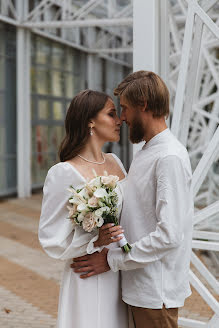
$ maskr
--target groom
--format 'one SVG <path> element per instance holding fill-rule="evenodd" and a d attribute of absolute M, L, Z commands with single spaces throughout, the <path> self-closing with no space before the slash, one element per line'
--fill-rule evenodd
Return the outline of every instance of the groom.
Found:
<path fill-rule="evenodd" d="M 138 143 L 144 139 L 145 144 L 141 150 L 137 152 L 133 160 L 128 174 L 124 191 L 124 200 L 121 221 L 127 239 L 132 245 L 131 251 L 126 254 L 119 248 L 109 250 L 105 247 L 101 252 L 75 259 L 73 264 L 71 265 L 75 272 L 82 273 L 81 278 L 85 278 L 111 270 L 115 272 L 122 269 L 122 295 L 123 301 L 130 305 L 133 318 L 136 328 L 143 328 L 178 327 L 178 308 L 184 306 L 184 301 L 191 293 L 189 282 L 189 267 L 191 250 L 193 205 L 191 187 L 192 176 L 189 157 L 186 149 L 173 135 L 167 127 L 165 119 L 169 114 L 169 93 L 165 84 L 159 76 L 152 72 L 144 71 L 138 71 L 127 76 L 115 89 L 114 94 L 120 97 L 120 102 L 122 109 L 121 118 L 129 126 L 131 143 Z"/>

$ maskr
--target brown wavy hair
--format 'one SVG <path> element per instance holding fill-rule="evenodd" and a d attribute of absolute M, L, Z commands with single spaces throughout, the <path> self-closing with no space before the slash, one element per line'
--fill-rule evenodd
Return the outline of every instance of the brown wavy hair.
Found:
<path fill-rule="evenodd" d="M 108 99 L 110 99 L 110 96 L 102 92 L 95 91 L 87 89 L 82 91 L 73 98 L 67 112 L 65 120 L 65 128 L 66 134 L 60 146 L 59 151 L 59 157 L 61 162 L 69 160 L 73 158 L 82 150 L 86 143 L 89 137 L 89 128 L 88 126 L 91 120 L 96 117 L 99 112 L 103 109 Z"/>
<path fill-rule="evenodd" d="M 164 116 L 168 117 L 169 113 L 169 92 L 167 87 L 162 79 L 156 74 L 154 72 L 141 70 L 130 74 L 114 89 L 114 95 L 119 96 L 124 96 L 128 103 L 134 106 L 140 106 L 142 107 L 146 105 L 146 110 L 153 112 L 153 117 L 160 117 Z"/>

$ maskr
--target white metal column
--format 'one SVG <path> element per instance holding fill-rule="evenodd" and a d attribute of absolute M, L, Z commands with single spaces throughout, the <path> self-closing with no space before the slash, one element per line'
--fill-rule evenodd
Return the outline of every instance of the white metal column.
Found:
<path fill-rule="evenodd" d="M 160 13 L 159 6 L 159 0 L 134 0 L 133 5 L 133 67 L 134 71 L 143 70 L 150 70 L 159 73 L 159 50 L 159 17 Z"/>
<path fill-rule="evenodd" d="M 152 71 L 162 76 L 167 81 L 168 67 L 168 54 L 169 49 L 168 44 L 168 12 L 167 8 L 168 4 L 167 0 L 134 0 L 133 5 L 133 71 L 143 70 Z M 142 143 L 133 146 L 133 152 L 135 153 L 142 147 Z"/>
<path fill-rule="evenodd" d="M 31 125 L 30 102 L 30 32 L 26 29 L 19 27 L 17 29 L 17 81 L 16 79 L 17 85 L 17 183 L 18 197 L 29 197 L 31 193 Z M 23 20 L 25 16 L 28 12 L 28 2 L 25 0 L 16 0 L 16 6 L 19 20 Z"/>
<path fill-rule="evenodd" d="M 95 72 L 96 67 L 95 56 L 94 54 L 88 54 L 87 57 L 87 74 L 88 88 L 91 89 L 96 89 Z M 94 29 L 90 28 L 88 28 L 88 41 L 89 47 L 93 47 L 92 46 L 95 42 L 95 33 Z"/>

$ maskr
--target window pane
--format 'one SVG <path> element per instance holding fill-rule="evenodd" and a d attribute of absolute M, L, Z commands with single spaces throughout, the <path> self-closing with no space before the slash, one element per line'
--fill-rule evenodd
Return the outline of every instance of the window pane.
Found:
<path fill-rule="evenodd" d="M 65 78 L 66 92 L 66 96 L 70 98 L 73 98 L 74 94 L 74 78 L 73 74 L 65 74 Z"/>
<path fill-rule="evenodd" d="M 34 107 L 35 103 L 35 99 L 33 98 L 31 98 L 31 120 L 34 120 L 36 115 L 35 114 L 35 109 L 34 111 L 35 105 Z"/>
<path fill-rule="evenodd" d="M 51 54 L 50 47 L 51 49 L 49 42 L 46 40 L 42 38 L 37 37 L 36 40 L 36 63 L 39 64 L 47 64 L 47 63 L 50 59 L 50 52 Z"/>
<path fill-rule="evenodd" d="M 4 26 L 6 26 L 0 23 L 0 46 L 1 44 L 0 49 L 0 54 L 5 55 L 5 30 Z"/>
<path fill-rule="evenodd" d="M 65 59 L 64 56 L 64 51 L 63 47 L 58 46 L 57 44 L 53 44 L 52 55 L 52 66 L 55 67 L 59 68 L 63 68 L 63 64 Z"/>
<path fill-rule="evenodd" d="M 63 104 L 60 102 L 53 102 L 53 119 L 56 120 L 63 120 Z"/>
<path fill-rule="evenodd" d="M 49 94 L 49 80 L 50 76 L 48 71 L 47 71 L 40 70 L 36 71 L 36 92 L 40 94 Z"/>
<path fill-rule="evenodd" d="M 50 136 L 49 141 L 49 153 L 53 153 L 54 155 L 54 159 L 57 160 L 58 158 L 58 150 L 62 140 L 63 140 L 64 134 L 64 126 L 54 126 L 49 128 L 49 132 Z"/>
<path fill-rule="evenodd" d="M 4 63 L 5 62 L 4 57 L 1 57 L 0 55 L 0 89 L 4 89 L 5 87 L 5 73 L 4 66 L 5 68 Z"/>
<path fill-rule="evenodd" d="M 6 187 L 8 188 L 12 188 L 16 186 L 17 182 L 16 168 L 16 158 L 14 154 L 13 158 L 7 159 L 6 162 Z"/>
<path fill-rule="evenodd" d="M 46 100 L 44 100 L 40 99 L 39 101 L 38 99 L 38 119 L 49 119 L 49 102 Z"/>
<path fill-rule="evenodd" d="M 36 128 L 34 125 L 31 130 L 32 138 L 32 149 L 31 147 L 32 153 L 34 153 L 36 152 Z"/>
<path fill-rule="evenodd" d="M 64 94 L 63 89 L 64 91 L 63 77 L 62 73 L 58 71 L 52 71 L 52 79 L 51 77 L 52 81 L 52 95 L 57 96 L 62 96 Z"/>
<path fill-rule="evenodd" d="M 43 184 L 48 170 L 49 169 L 48 154 L 46 153 L 41 153 L 41 159 L 39 162 L 39 155 L 33 155 L 32 158 L 32 183 L 35 184 Z"/>
<path fill-rule="evenodd" d="M 66 51 L 65 64 L 65 70 L 70 71 L 74 72 L 73 71 L 73 66 L 74 54 L 72 50 L 71 49 L 67 49 Z"/>
<path fill-rule="evenodd" d="M 0 158 L 0 192 L 6 189 L 6 169 L 5 160 L 1 160 Z"/>
<path fill-rule="evenodd" d="M 48 169 L 48 157 L 46 153 L 47 153 L 48 149 L 48 126 L 39 126 L 39 125 L 34 128 L 33 127 L 32 142 L 33 142 L 32 147 L 32 173 L 33 183 L 43 183 L 46 173 Z"/>
<path fill-rule="evenodd" d="M 4 104 L 4 94 L 1 94 L 0 92 L 0 124 L 4 122 L 4 107 L 5 109 Z"/>
<path fill-rule="evenodd" d="M 36 78 L 36 71 L 34 67 L 31 67 L 31 90 L 34 94 L 36 91 L 36 83 L 37 85 Z"/>
<path fill-rule="evenodd" d="M 5 155 L 6 150 L 5 147 L 5 128 L 4 126 L 0 126 L 0 155 Z"/>

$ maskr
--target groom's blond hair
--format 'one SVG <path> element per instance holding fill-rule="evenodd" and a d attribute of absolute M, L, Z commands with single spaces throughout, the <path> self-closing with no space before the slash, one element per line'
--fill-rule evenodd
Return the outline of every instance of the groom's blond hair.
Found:
<path fill-rule="evenodd" d="M 169 113 L 169 92 L 163 80 L 156 74 L 150 71 L 145 71 L 141 70 L 133 73 L 127 76 L 114 90 L 114 95 L 119 96 L 124 96 L 124 97 L 132 107 L 139 106 L 141 107 L 146 106 L 146 110 L 150 110 L 153 114 L 153 117 L 160 117 L 164 116 L 168 117 Z"/>

